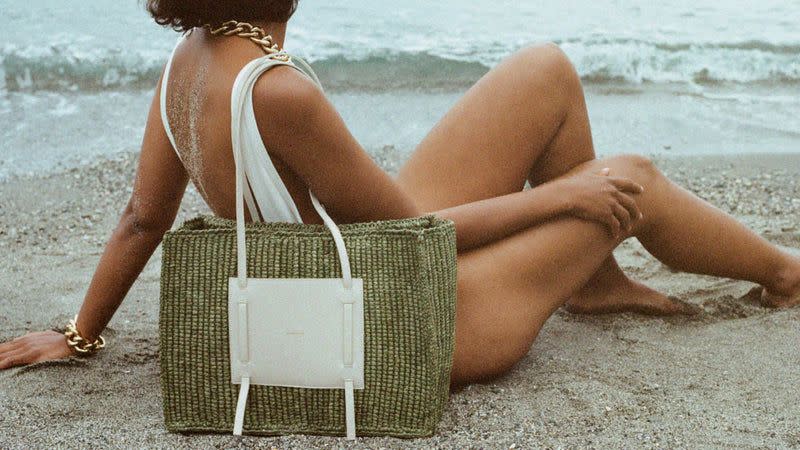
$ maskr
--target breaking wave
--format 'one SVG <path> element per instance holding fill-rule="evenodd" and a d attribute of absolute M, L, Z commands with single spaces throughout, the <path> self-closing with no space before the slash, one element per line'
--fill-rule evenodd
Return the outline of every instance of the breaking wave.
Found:
<path fill-rule="evenodd" d="M 596 39 L 592 40 L 565 40 L 558 43 L 570 57 L 584 80 L 590 83 L 691 83 L 702 84 L 729 83 L 764 83 L 789 84 L 800 83 L 800 45 L 747 41 L 736 43 L 658 43 L 629 39 Z M 43 48 L 6 45 L 0 52 L 0 88 L 10 91 L 60 90 L 101 90 L 151 87 L 160 75 L 166 55 L 156 51 L 127 51 L 105 48 L 83 48 L 66 45 Z M 416 52 L 388 49 L 372 50 L 353 56 L 351 51 L 347 56 L 329 52 L 323 57 L 309 59 L 326 88 L 381 91 L 404 88 L 428 88 L 459 89 L 468 86 L 515 49 L 510 47 L 506 52 L 487 53 L 463 51 L 456 55 L 443 54 L 432 50 Z"/>

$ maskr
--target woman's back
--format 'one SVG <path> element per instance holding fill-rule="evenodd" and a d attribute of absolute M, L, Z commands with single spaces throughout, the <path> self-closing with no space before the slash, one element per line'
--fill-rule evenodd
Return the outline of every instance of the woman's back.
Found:
<path fill-rule="evenodd" d="M 234 168 L 231 138 L 231 99 L 234 83 L 244 67 L 257 60 L 268 62 L 260 48 L 245 39 L 214 39 L 204 30 L 196 29 L 179 42 L 165 70 L 165 82 L 159 94 L 163 121 L 168 135 L 172 134 L 173 145 L 193 183 L 215 215 L 228 218 L 235 217 Z M 270 131 L 270 124 L 257 121 L 252 94 L 252 86 L 241 86 L 245 103 L 241 122 L 242 152 L 245 157 L 245 169 L 252 175 L 248 177 L 253 200 L 250 205 L 264 221 L 309 222 L 318 224 L 319 220 L 312 207 L 305 183 L 278 156 L 268 153 L 262 136 L 267 137 Z M 269 78 L 283 76 L 274 72 L 298 70 L 279 63 L 267 70 L 271 77 L 260 77 L 255 83 L 269 83 Z M 281 105 L 258 105 L 262 107 L 281 107 Z"/>

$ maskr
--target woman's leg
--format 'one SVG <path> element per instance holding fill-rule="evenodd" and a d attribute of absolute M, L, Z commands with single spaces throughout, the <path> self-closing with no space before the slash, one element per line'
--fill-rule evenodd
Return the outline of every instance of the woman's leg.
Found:
<path fill-rule="evenodd" d="M 581 289 L 606 261 L 615 247 L 628 236 L 623 235 L 614 240 L 602 224 L 571 217 L 564 217 L 548 221 L 487 245 L 458 254 L 458 299 L 456 307 L 456 339 L 453 369 L 451 375 L 451 386 L 491 379 L 507 371 L 526 354 L 547 319 L 572 296 Z M 620 176 L 627 176 L 644 185 L 649 198 L 649 182 L 645 184 L 648 173 L 624 157 L 611 160 L 592 160 L 579 164 L 568 172 L 609 167 Z M 649 199 L 639 198 L 639 203 Z M 641 218 L 639 226 L 646 220 Z"/>
<path fill-rule="evenodd" d="M 400 171 L 397 179 L 425 210 L 435 210 L 505 194 L 523 189 L 526 179 L 534 185 L 560 175 L 576 165 L 595 158 L 588 116 L 580 80 L 565 54 L 556 45 L 546 44 L 522 49 L 504 60 L 478 81 L 426 136 Z M 570 310 L 579 312 L 620 311 L 627 310 L 664 314 L 679 312 L 681 308 L 661 294 L 627 278 L 610 254 L 583 289 L 577 292 L 569 304 Z"/>
<path fill-rule="evenodd" d="M 535 186 L 564 174 L 579 164 L 596 158 L 587 108 L 583 88 L 578 74 L 563 52 L 558 52 L 564 68 L 562 95 L 567 102 L 566 112 L 557 131 L 537 160 L 528 176 L 531 186 Z M 610 254 L 586 283 L 565 304 L 565 309 L 574 313 L 590 314 L 632 311 L 644 314 L 664 315 L 691 312 L 684 304 L 670 300 L 667 296 L 628 277 L 619 266 L 614 256 Z"/>
<path fill-rule="evenodd" d="M 459 274 L 455 356 L 451 382 L 455 385 L 487 379 L 502 374 L 526 354 L 541 327 L 551 314 L 588 281 L 619 242 L 629 236 L 612 239 L 603 226 L 593 222 L 568 217 L 549 221 L 490 244 L 459 255 Z M 775 294 L 800 301 L 800 259 L 782 251 L 739 223 L 732 217 L 671 182 L 646 158 L 635 155 L 622 155 L 601 160 L 591 160 L 576 166 L 568 172 L 595 171 L 610 166 L 612 174 L 631 178 L 644 186 L 646 190 L 635 197 L 643 216 L 630 231 L 661 261 L 680 270 L 747 280 L 761 284 Z"/>
<path fill-rule="evenodd" d="M 562 218 L 543 223 L 489 244 L 458 255 L 458 289 L 457 293 L 454 360 L 451 375 L 451 387 L 488 380 L 506 372 L 528 353 L 533 342 L 547 319 L 594 274 L 619 241 L 612 239 L 604 227 L 595 223 L 574 218 Z"/>
<path fill-rule="evenodd" d="M 569 171 L 598 170 L 602 167 L 610 167 L 612 175 L 616 174 L 626 176 L 626 172 L 645 186 L 645 192 L 637 195 L 637 202 L 644 217 L 635 227 L 633 233 L 646 249 L 664 264 L 681 271 L 750 281 L 760 284 L 777 296 L 795 297 L 800 291 L 800 257 L 787 253 L 746 227 L 730 215 L 669 180 L 648 158 L 638 155 L 621 155 L 584 163 Z"/>

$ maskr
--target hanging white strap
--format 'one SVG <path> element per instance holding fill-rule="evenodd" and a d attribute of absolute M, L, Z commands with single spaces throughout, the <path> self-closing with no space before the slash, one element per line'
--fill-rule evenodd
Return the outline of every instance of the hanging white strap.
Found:
<path fill-rule="evenodd" d="M 356 438 L 355 425 L 354 402 L 354 388 L 353 381 L 347 378 L 344 382 L 345 399 L 346 421 L 346 433 L 347 439 L 353 440 Z"/>
<path fill-rule="evenodd" d="M 295 55 L 291 55 L 291 58 L 300 62 L 304 69 L 304 72 L 311 77 L 314 82 L 320 87 L 320 89 L 324 91 L 321 83 L 316 74 L 307 62 L 303 59 Z"/>
<path fill-rule="evenodd" d="M 324 207 L 313 193 L 309 189 L 309 194 L 313 205 L 315 209 L 322 218 L 324 223 L 329 229 L 332 234 L 337 250 L 340 263 L 344 287 L 349 290 L 352 286 L 352 277 L 349 259 L 341 232 L 338 227 L 327 213 Z"/>
<path fill-rule="evenodd" d="M 234 423 L 233 434 L 239 436 L 242 434 L 244 418 L 250 383 L 250 377 L 242 377 L 239 392 Z"/>

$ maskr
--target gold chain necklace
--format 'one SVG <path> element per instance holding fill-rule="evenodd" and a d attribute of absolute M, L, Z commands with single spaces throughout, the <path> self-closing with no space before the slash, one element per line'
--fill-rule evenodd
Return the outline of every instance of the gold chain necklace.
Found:
<path fill-rule="evenodd" d="M 214 27 L 208 23 L 203 26 L 214 36 L 236 36 L 246 38 L 260 46 L 264 52 L 272 58 L 284 61 L 290 61 L 290 55 L 283 50 L 278 48 L 278 44 L 273 43 L 272 36 L 268 34 L 261 28 L 245 22 L 240 22 L 234 20 L 225 22 L 218 27 Z"/>

